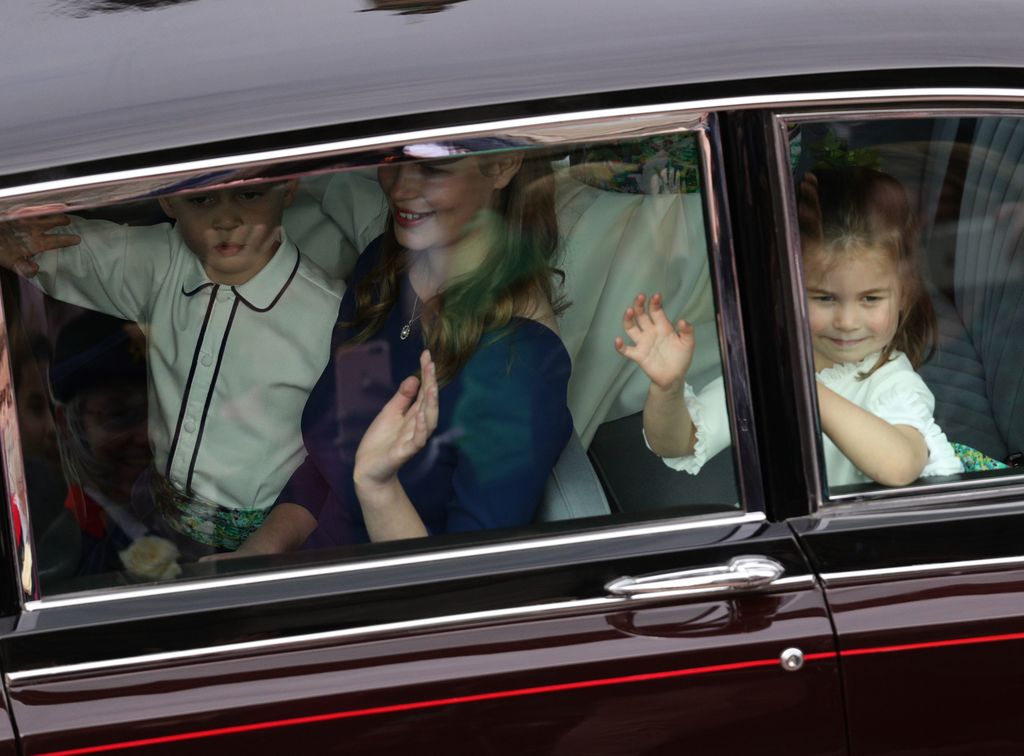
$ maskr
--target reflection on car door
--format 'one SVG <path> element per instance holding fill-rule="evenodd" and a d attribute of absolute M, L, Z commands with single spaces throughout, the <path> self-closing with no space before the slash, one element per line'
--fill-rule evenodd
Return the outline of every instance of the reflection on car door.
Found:
<path fill-rule="evenodd" d="M 231 588 L 211 587 L 93 603 L 79 598 L 30 613 L 19 630 L 3 639 L 11 699 L 25 754 L 152 753 L 207 753 L 241 752 L 277 754 L 313 748 L 319 753 L 391 753 L 417 743 L 430 752 L 485 754 L 512 753 L 616 754 L 631 753 L 845 753 L 837 662 L 823 597 L 789 530 L 756 514 L 710 520 L 680 521 L 468 549 L 458 559 L 449 551 L 381 559 L 373 565 L 277 580 L 253 575 Z M 783 566 L 782 576 L 759 589 L 741 579 L 731 587 L 708 571 L 675 575 L 677 589 L 643 598 L 610 597 L 604 586 L 615 578 L 718 567 L 743 554 L 769 558 Z"/>
<path fill-rule="evenodd" d="M 862 515 L 802 522 L 802 536 L 823 579 L 837 629 L 853 754 L 1024 754 L 1024 729 L 1020 728 L 1019 701 L 1024 672 L 1024 560 L 1021 547 L 1024 517 L 1019 504 L 999 507 L 880 516 Z"/>

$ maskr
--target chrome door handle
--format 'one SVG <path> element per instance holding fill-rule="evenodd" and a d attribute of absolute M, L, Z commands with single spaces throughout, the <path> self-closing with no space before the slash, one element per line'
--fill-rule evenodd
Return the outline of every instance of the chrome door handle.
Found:
<path fill-rule="evenodd" d="M 763 556 L 736 556 L 725 565 L 666 573 L 660 573 L 636 577 L 625 576 L 611 581 L 605 585 L 605 590 L 613 596 L 626 597 L 647 597 L 657 595 L 679 595 L 726 590 L 747 590 L 768 586 L 784 574 L 784 567 L 776 560 Z"/>

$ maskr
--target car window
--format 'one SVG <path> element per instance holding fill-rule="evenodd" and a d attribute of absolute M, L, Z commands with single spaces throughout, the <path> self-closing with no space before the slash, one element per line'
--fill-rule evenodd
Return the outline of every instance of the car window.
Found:
<path fill-rule="evenodd" d="M 1024 435 L 1019 329 L 1024 321 L 1022 234 L 1024 227 L 1024 122 L 1015 116 L 952 117 L 803 117 L 790 120 L 788 132 L 811 349 L 813 354 L 825 473 L 832 500 L 887 488 L 1012 477 L 1020 465 Z"/>
<path fill-rule="evenodd" d="M 236 182 L 185 182 L 153 199 L 125 202 L 126 187 L 67 197 L 70 212 L 56 217 L 24 208 L 3 226 L 5 269 L 3 295 L 24 467 L 26 501 L 14 485 L 13 507 L 31 525 L 32 553 L 44 596 L 374 554 L 396 540 L 411 548 L 547 533 L 586 519 L 587 526 L 740 510 L 705 219 L 704 159 L 696 134 L 684 132 L 639 139 L 516 149 L 485 139 L 383 150 L 312 172 L 254 169 Z"/>

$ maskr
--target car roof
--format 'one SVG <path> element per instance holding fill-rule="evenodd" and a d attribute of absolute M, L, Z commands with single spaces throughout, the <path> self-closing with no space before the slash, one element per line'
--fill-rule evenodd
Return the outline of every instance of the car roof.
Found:
<path fill-rule="evenodd" d="M 858 0 L 844 3 L 797 0 L 726 0 L 697 4 L 675 0 L 560 2 L 553 0 L 309 0 L 290 6 L 265 0 L 26 0 L 8 5 L 0 34 L 0 176 L 23 179 L 50 167 L 152 151 L 415 114 L 651 88 L 833 73 L 942 68 L 1019 68 L 1006 76 L 1020 82 L 1020 32 L 1024 27 L 1024 4 L 1016 0 Z"/>

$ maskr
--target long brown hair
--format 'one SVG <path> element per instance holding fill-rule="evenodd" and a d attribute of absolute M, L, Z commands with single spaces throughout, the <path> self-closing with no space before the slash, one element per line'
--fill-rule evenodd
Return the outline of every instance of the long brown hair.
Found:
<path fill-rule="evenodd" d="M 933 306 L 924 285 L 921 272 L 917 225 L 907 192 L 899 181 L 886 173 L 867 167 L 850 167 L 814 169 L 813 180 L 806 179 L 797 190 L 800 229 L 804 258 L 814 251 L 825 255 L 848 254 L 867 249 L 877 249 L 887 253 L 896 269 L 898 280 L 899 318 L 894 339 L 886 345 L 874 367 L 858 376 L 865 379 L 890 360 L 894 350 L 903 351 L 916 369 L 930 357 L 936 346 L 936 320 Z"/>
<path fill-rule="evenodd" d="M 430 300 L 423 303 L 422 326 L 425 344 L 432 354 L 440 385 L 449 382 L 473 355 L 483 335 L 503 331 L 515 314 L 530 314 L 530 306 L 540 294 L 550 303 L 556 315 L 567 307 L 559 291 L 563 274 L 554 266 L 558 245 L 558 231 L 554 201 L 554 180 L 549 157 L 542 154 L 525 154 L 518 170 L 506 187 L 499 192 L 494 212 L 498 222 L 493 247 L 475 270 L 443 288 Z M 389 215 L 382 239 L 380 261 L 357 285 L 355 291 L 355 311 L 351 321 L 340 323 L 340 327 L 359 329 L 349 343 L 365 342 L 379 332 L 398 299 L 401 278 L 409 266 L 408 251 L 397 242 L 392 219 Z M 485 172 L 492 167 L 488 156 L 480 156 L 480 169 Z"/>

